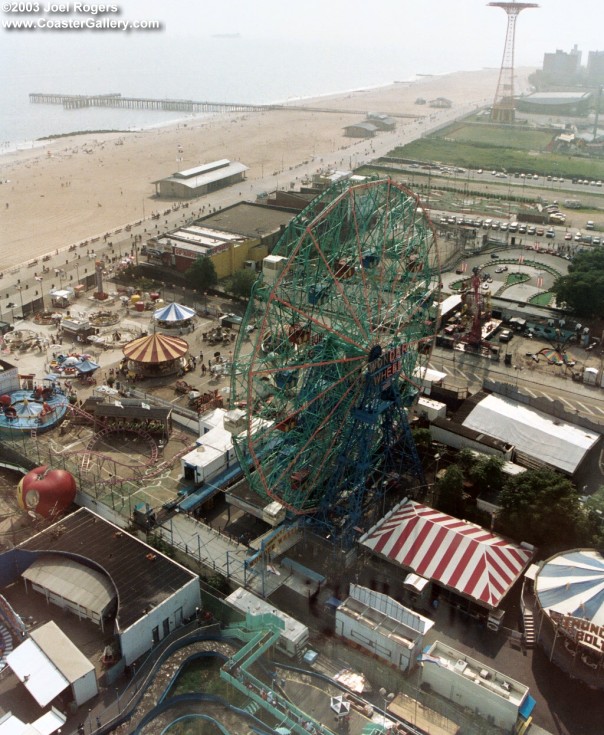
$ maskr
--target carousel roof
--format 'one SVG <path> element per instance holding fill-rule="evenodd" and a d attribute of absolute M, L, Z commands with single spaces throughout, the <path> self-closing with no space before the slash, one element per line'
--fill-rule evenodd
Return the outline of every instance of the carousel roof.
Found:
<path fill-rule="evenodd" d="M 188 307 L 175 303 L 171 303 L 153 312 L 153 318 L 157 321 L 176 322 L 189 320 L 195 316 L 195 311 Z"/>
<path fill-rule="evenodd" d="M 596 550 L 582 549 L 563 553 L 550 559 L 544 563 L 535 580 L 535 592 L 540 604 L 543 609 L 588 620 L 597 625 L 604 626 L 604 557 Z"/>
<path fill-rule="evenodd" d="M 128 359 L 138 362 L 153 364 L 171 361 L 183 356 L 188 352 L 189 346 L 186 340 L 178 337 L 163 335 L 159 333 L 153 333 L 153 334 L 135 339 L 127 344 L 123 349 L 124 354 Z"/>

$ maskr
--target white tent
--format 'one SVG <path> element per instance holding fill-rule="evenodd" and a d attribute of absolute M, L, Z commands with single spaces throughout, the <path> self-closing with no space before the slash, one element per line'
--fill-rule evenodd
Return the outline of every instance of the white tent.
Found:
<path fill-rule="evenodd" d="M 181 322 L 191 320 L 195 315 L 195 311 L 188 307 L 176 303 L 172 303 L 154 311 L 153 316 L 154 320 L 173 323 Z"/>
<path fill-rule="evenodd" d="M 572 476 L 588 452 L 600 440 L 600 435 L 573 424 L 567 423 L 508 398 L 492 394 L 481 400 L 463 422 L 464 426 L 517 447 L 522 452 Z"/>

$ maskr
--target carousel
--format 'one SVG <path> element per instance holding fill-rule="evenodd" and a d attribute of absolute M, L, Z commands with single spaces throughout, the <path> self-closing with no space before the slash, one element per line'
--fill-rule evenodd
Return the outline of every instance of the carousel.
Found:
<path fill-rule="evenodd" d="M 157 328 L 171 332 L 177 331 L 182 334 L 193 330 L 194 326 L 193 320 L 196 314 L 194 310 L 186 306 L 181 305 L 177 303 L 171 303 L 155 310 L 153 313 L 153 320 L 154 324 Z"/>
<path fill-rule="evenodd" d="M 185 340 L 175 336 L 164 335 L 160 333 L 153 334 L 135 339 L 123 347 L 124 358 L 122 366 L 129 378 L 135 379 L 160 377 L 178 374 L 183 374 L 188 371 L 190 366 L 189 345 Z"/>
<path fill-rule="evenodd" d="M 604 688 L 604 558 L 598 551 L 591 549 L 575 549 L 554 556 L 544 562 L 534 576 L 534 595 L 538 620 L 538 639 L 550 659 L 574 678 L 583 680 L 589 687 Z"/>
<path fill-rule="evenodd" d="M 68 399 L 62 390 L 56 385 L 55 380 L 57 376 L 53 375 L 44 380 L 42 385 L 38 385 L 31 389 L 11 391 L 0 396 L 0 431 L 15 431 L 27 433 L 47 431 L 61 422 L 65 416 L 68 406 Z"/>

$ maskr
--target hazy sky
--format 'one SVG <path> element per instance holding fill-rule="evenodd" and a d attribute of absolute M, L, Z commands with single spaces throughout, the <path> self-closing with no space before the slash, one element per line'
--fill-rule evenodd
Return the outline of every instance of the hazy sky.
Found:
<path fill-rule="evenodd" d="M 159 0 L 123 0 L 122 7 L 126 16 L 141 13 L 148 17 L 156 17 L 166 22 L 166 34 L 180 35 L 234 32 L 256 37 L 285 36 L 365 43 L 371 45 L 398 43 L 409 48 L 409 53 L 430 44 L 435 55 L 453 58 L 463 49 L 463 58 L 475 58 L 474 68 L 501 63 L 507 20 L 503 9 L 488 7 L 484 0 L 352 0 L 306 0 L 296 3 L 281 0 L 179 0 L 169 3 Z M 604 2 L 600 0 L 541 0 L 539 9 L 525 9 L 518 18 L 516 36 L 517 64 L 540 65 L 544 51 L 553 51 L 557 48 L 568 50 L 576 43 L 583 50 L 604 50 Z"/>

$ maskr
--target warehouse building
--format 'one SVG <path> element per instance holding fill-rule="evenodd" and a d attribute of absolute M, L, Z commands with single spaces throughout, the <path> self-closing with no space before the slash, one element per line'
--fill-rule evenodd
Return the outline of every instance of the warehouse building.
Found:
<path fill-rule="evenodd" d="M 201 602 L 197 575 L 88 509 L 82 508 L 47 528 L 0 557 L 0 571 L 6 584 L 17 580 L 9 578 L 16 573 L 25 580 L 34 593 L 43 595 L 47 602 L 74 613 L 81 619 L 89 619 L 96 623 L 107 633 L 113 633 L 114 659 L 129 665 L 194 615 Z"/>
<path fill-rule="evenodd" d="M 202 196 L 217 190 L 243 181 L 248 167 L 238 162 L 232 162 L 227 159 L 219 160 L 175 173 L 168 177 L 152 182 L 156 189 L 156 196 L 163 198 L 191 199 Z"/>
<path fill-rule="evenodd" d="M 489 437 L 514 448 L 513 458 L 516 463 L 528 467 L 547 467 L 571 477 L 575 475 L 591 450 L 598 445 L 601 437 L 599 433 L 587 430 L 583 427 L 566 422 L 507 397 L 484 393 L 480 393 L 468 400 L 455 416 L 455 420 L 465 428 L 478 434 Z"/>
<path fill-rule="evenodd" d="M 199 257 L 210 257 L 215 267 L 218 278 L 228 277 L 241 268 L 257 269 L 262 259 L 269 254 L 297 212 L 293 209 L 275 208 L 255 203 L 241 202 L 171 231 L 147 240 L 144 252 L 149 263 L 173 268 L 180 272 L 186 272 Z"/>

